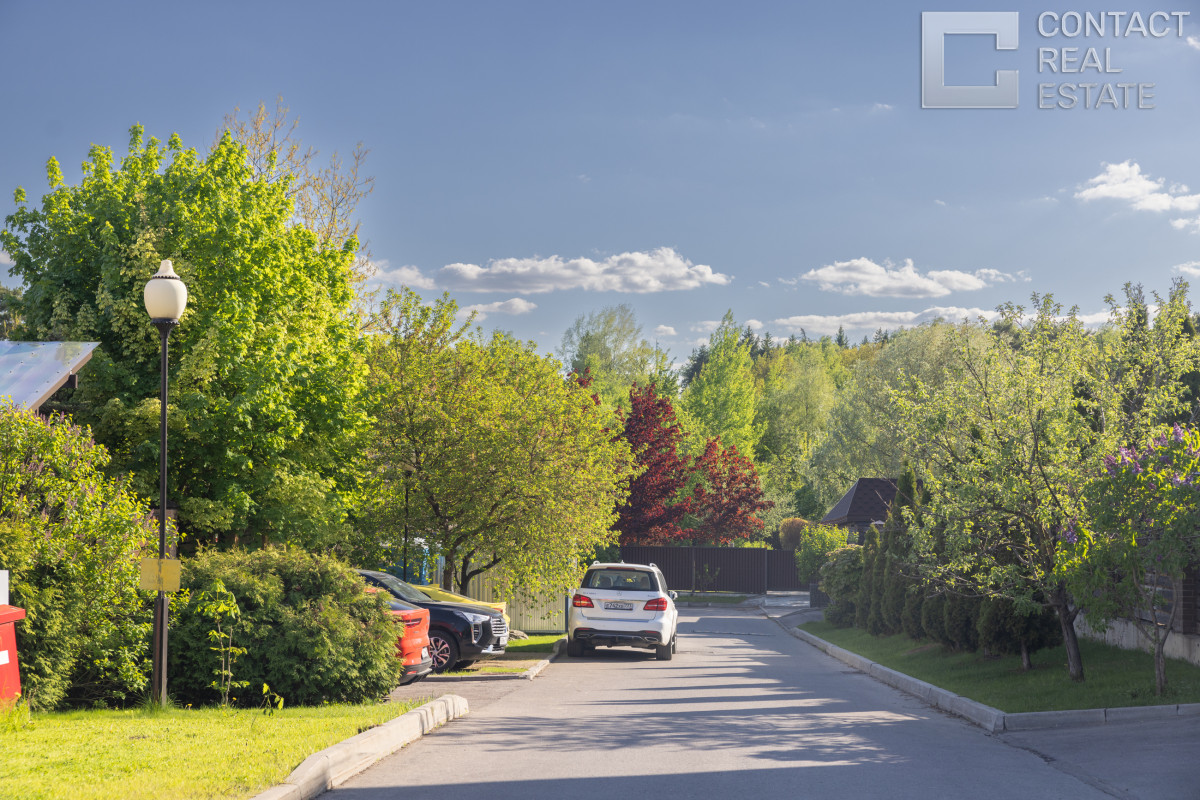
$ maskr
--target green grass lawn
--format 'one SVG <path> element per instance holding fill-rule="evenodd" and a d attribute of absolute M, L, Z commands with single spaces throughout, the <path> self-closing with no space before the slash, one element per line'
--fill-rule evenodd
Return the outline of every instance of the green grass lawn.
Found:
<path fill-rule="evenodd" d="M 1189 703 L 1200 703 L 1200 667 L 1178 660 L 1167 660 L 1168 692 L 1163 698 L 1154 695 L 1153 657 L 1148 653 L 1124 650 L 1081 638 L 1079 642 L 1086 681 L 1076 684 L 1067 677 L 1065 648 L 1061 647 L 1033 653 L 1034 670 L 1022 672 L 1019 656 L 985 657 L 977 653 L 955 653 L 939 645 L 914 641 L 903 635 L 876 638 L 857 628 L 838 628 L 824 621 L 804 623 L 800 629 L 880 664 L 1008 713 Z"/>
<path fill-rule="evenodd" d="M 563 638 L 565 634 L 557 633 L 539 635 L 531 635 L 526 639 L 510 639 L 506 648 L 506 653 L 549 653 L 553 651 L 554 643 L 558 640 Z"/>
<path fill-rule="evenodd" d="M 698 593 L 679 594 L 677 598 L 677 602 L 703 602 L 713 604 L 738 604 L 746 600 L 746 595 L 717 594 L 713 593 Z"/>
<path fill-rule="evenodd" d="M 129 800 L 249 798 L 283 780 L 307 756 L 402 714 L 419 703 L 377 703 L 365 705 L 332 705 L 310 708 L 285 708 L 270 715 L 251 709 L 96 710 L 32 715 L 28 725 L 15 729 L 0 720 L 3 757 L 0 761 L 0 796 L 30 800 L 84 800 L 121 797 Z"/>

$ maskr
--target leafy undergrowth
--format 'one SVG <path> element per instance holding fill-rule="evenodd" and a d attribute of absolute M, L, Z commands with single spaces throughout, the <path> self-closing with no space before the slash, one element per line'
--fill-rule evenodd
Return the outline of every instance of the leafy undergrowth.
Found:
<path fill-rule="evenodd" d="M 1160 697 L 1154 694 L 1153 658 L 1149 653 L 1124 650 L 1084 638 L 1079 641 L 1086 681 L 1072 683 L 1066 671 L 1066 655 L 1063 647 L 1039 651 L 1032 656 L 1034 669 L 1023 673 L 1018 656 L 991 657 L 975 653 L 956 653 L 940 645 L 915 641 L 903 635 L 875 637 L 859 629 L 838 628 L 826 622 L 810 622 L 800 626 L 802 630 L 880 664 L 1008 713 L 1193 703 L 1200 703 L 1200 667 L 1176 659 L 1167 660 L 1168 692 Z"/>
<path fill-rule="evenodd" d="M 249 798 L 281 781 L 309 755 L 404 713 L 419 703 L 378 703 L 374 704 L 286 708 L 267 716 L 255 709 L 178 709 L 96 710 L 31 715 L 28 725 L 3 731 L 3 757 L 0 761 L 0 796 L 36 800 L 85 800 L 119 797 L 131 800 Z"/>

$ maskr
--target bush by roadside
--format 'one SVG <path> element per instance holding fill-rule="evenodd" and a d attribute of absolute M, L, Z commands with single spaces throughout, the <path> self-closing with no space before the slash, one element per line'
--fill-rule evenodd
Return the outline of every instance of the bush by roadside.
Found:
<path fill-rule="evenodd" d="M 395 648 L 400 631 L 379 595 L 365 593 L 361 578 L 339 560 L 290 548 L 269 548 L 248 552 L 243 550 L 202 552 L 183 563 L 182 588 L 173 608 L 170 648 L 169 692 L 178 703 L 206 704 L 219 701 L 221 695 L 212 685 L 219 662 L 209 635 L 214 628 L 213 620 L 202 613 L 197 595 L 219 579 L 236 599 L 241 617 L 232 623 L 233 647 L 246 649 L 232 665 L 233 680 L 247 682 L 241 702 L 257 703 L 264 682 L 291 706 L 338 702 L 358 703 L 383 697 L 396 686 L 402 667 Z"/>

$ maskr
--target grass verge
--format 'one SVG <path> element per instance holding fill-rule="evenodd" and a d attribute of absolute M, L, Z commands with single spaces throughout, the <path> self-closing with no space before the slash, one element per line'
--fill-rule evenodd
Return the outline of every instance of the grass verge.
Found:
<path fill-rule="evenodd" d="M 549 653 L 553 651 L 554 643 L 563 638 L 564 634 L 556 633 L 541 635 L 531 635 L 526 639 L 510 639 L 506 648 L 506 653 Z"/>
<path fill-rule="evenodd" d="M 689 593 L 687 594 L 679 594 L 677 598 L 677 602 L 704 602 L 712 604 L 738 604 L 746 600 L 746 595 L 713 594 L 699 593 Z"/>
<path fill-rule="evenodd" d="M 824 621 L 804 623 L 800 629 L 880 664 L 1007 713 L 1193 703 L 1200 703 L 1200 667 L 1178 660 L 1168 659 L 1168 691 L 1162 698 L 1154 694 L 1153 658 L 1146 652 L 1122 650 L 1099 642 L 1079 639 L 1086 681 L 1074 684 L 1067 675 L 1065 649 L 1061 647 L 1036 652 L 1032 658 L 1034 669 L 1024 673 L 1018 656 L 986 657 L 978 653 L 956 653 L 940 645 L 915 641 L 903 635 L 875 637 L 860 629 L 838 628 Z"/>
<path fill-rule="evenodd" d="M 379 703 L 375 704 L 285 708 L 269 716 L 252 709 L 176 709 L 102 710 L 33 714 L 25 728 L 4 731 L 0 776 L 0 795 L 35 800 L 86 800 L 119 797 L 130 800 L 248 798 L 282 781 L 307 756 L 404 713 L 420 703 Z"/>

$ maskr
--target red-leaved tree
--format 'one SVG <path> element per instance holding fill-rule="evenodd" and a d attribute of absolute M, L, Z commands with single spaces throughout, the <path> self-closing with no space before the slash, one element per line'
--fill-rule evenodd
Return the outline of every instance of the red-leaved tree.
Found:
<path fill-rule="evenodd" d="M 635 384 L 630 391 L 630 411 L 624 415 L 621 436 L 626 439 L 642 472 L 631 482 L 629 500 L 618 509 L 619 517 L 615 527 L 621 532 L 620 544 L 662 544 L 674 539 L 686 538 L 678 523 L 689 510 L 689 500 L 680 495 L 690 473 L 688 459 L 677 451 L 684 435 L 669 399 L 657 395 L 654 383 L 641 388 Z"/>
<path fill-rule="evenodd" d="M 764 527 L 756 513 L 773 505 L 765 499 L 753 464 L 732 447 L 724 448 L 719 437 L 709 441 L 702 456 L 694 460 L 678 452 L 685 435 L 669 399 L 658 395 L 653 384 L 643 387 L 635 385 L 630 389 L 630 410 L 623 416 L 621 436 L 629 443 L 642 473 L 631 482 L 629 500 L 617 510 L 621 545 L 656 545 L 688 540 L 726 544 L 736 539 L 751 538 Z"/>
<path fill-rule="evenodd" d="M 688 532 L 690 538 L 698 542 L 727 545 L 738 539 L 751 539 L 762 531 L 764 524 L 757 513 L 773 507 L 773 502 L 765 499 L 755 467 L 749 459 L 739 454 L 735 446 L 723 447 L 719 437 L 708 440 L 704 451 L 691 468 L 698 479 L 693 489 L 689 504 L 693 526 Z"/>

